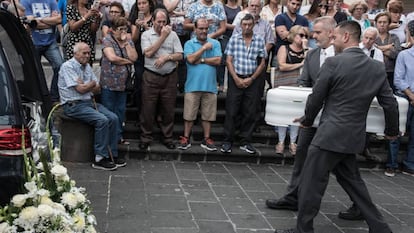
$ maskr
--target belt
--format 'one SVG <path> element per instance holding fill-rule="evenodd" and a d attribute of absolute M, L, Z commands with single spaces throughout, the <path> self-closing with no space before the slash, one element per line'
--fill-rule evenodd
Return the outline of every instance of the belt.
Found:
<path fill-rule="evenodd" d="M 252 76 L 253 74 L 244 75 L 236 74 L 238 77 L 244 79 Z"/>
<path fill-rule="evenodd" d="M 64 104 L 69 106 L 71 107 L 74 106 L 79 103 L 85 101 L 91 101 L 89 100 L 71 100 L 73 101 L 68 101 Z"/>
<path fill-rule="evenodd" d="M 151 70 L 147 68 L 144 68 L 146 72 L 147 70 L 148 72 L 158 76 L 165 77 L 166 77 L 170 75 L 176 71 L 176 68 L 175 68 L 170 72 L 166 74 L 160 74 Z"/>

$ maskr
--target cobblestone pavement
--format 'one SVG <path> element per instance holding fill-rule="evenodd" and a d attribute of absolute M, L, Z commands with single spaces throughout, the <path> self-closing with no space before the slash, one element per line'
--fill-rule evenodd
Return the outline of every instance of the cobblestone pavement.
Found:
<path fill-rule="evenodd" d="M 264 203 L 266 199 L 279 197 L 285 193 L 292 167 L 271 164 L 263 165 L 232 163 L 161 162 L 129 159 L 127 167 L 121 168 L 113 172 L 100 171 L 92 169 L 89 164 L 65 163 L 72 178 L 76 180 L 78 185 L 86 188 L 93 207 L 93 211 L 97 218 L 99 232 L 122 233 L 239 233 L 272 233 L 274 229 L 293 228 L 296 222 L 296 212 L 267 209 Z M 373 199 L 395 233 L 414 233 L 414 177 L 398 173 L 394 178 L 385 177 L 382 170 L 363 170 L 362 175 Z M 332 176 L 322 204 L 320 213 L 315 220 L 315 233 L 356 233 L 369 232 L 365 221 L 345 221 L 337 218 L 338 211 L 345 209 L 350 203 L 349 198 Z"/>

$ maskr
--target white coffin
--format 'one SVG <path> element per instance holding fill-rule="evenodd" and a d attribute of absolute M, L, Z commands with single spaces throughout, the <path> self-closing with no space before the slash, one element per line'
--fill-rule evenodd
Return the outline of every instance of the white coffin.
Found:
<path fill-rule="evenodd" d="M 276 88 L 272 89 L 267 92 L 266 103 L 265 121 L 270 125 L 278 126 L 299 125 L 298 123 L 293 123 L 293 119 L 303 116 L 306 102 L 308 95 L 312 92 L 312 88 L 280 86 Z M 366 132 L 375 133 L 383 136 L 385 123 L 383 109 L 378 103 L 375 97 L 368 112 Z M 405 133 L 405 130 L 408 107 L 408 101 L 401 97 L 395 96 L 399 105 L 399 124 L 400 132 Z M 314 122 L 314 127 L 317 127 L 319 123 L 320 113 L 319 113 Z"/>

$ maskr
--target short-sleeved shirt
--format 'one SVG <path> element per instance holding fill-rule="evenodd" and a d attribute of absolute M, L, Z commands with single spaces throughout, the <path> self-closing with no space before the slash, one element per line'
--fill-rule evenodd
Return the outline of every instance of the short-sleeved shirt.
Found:
<path fill-rule="evenodd" d="M 228 56 L 233 56 L 233 63 L 236 73 L 240 75 L 250 75 L 254 73 L 259 64 L 258 63 L 259 58 L 266 58 L 267 55 L 265 46 L 265 42 L 264 38 L 254 34 L 251 42 L 249 47 L 247 47 L 243 38 L 242 34 L 236 34 L 231 37 L 229 42 L 224 53 Z"/>
<path fill-rule="evenodd" d="M 191 64 L 187 62 L 187 79 L 185 85 L 185 93 L 199 91 L 206 92 L 217 93 L 216 68 L 217 67 L 212 65 L 206 64 Z M 202 53 L 202 58 L 221 57 L 222 55 L 220 44 L 216 39 L 207 38 L 207 42 L 211 43 L 213 45 L 211 50 L 208 50 Z M 185 43 L 184 48 L 184 57 L 187 58 L 187 56 L 194 53 L 200 49 L 203 45 L 196 38 L 192 38 Z"/>
<path fill-rule="evenodd" d="M 61 103 L 63 104 L 69 101 L 80 100 L 89 100 L 93 94 L 92 92 L 89 92 L 82 94 L 75 89 L 78 84 L 79 77 L 85 84 L 92 81 L 98 82 L 98 80 L 89 64 L 83 65 L 78 62 L 75 58 L 71 58 L 71 59 L 63 63 L 60 69 L 59 74 L 58 83 L 60 98 Z"/>
<path fill-rule="evenodd" d="M 26 16 L 33 16 L 37 18 L 51 17 L 53 12 L 59 12 L 56 0 L 22 0 L 21 3 L 25 8 Z M 51 44 L 55 42 L 56 40 L 55 30 L 56 26 L 51 26 L 50 28 L 42 29 L 32 29 L 32 37 L 34 45 L 39 46 L 46 46 Z"/>
<path fill-rule="evenodd" d="M 305 27 L 309 27 L 309 25 L 308 21 L 305 17 L 298 14 L 296 14 L 296 20 L 293 22 L 286 12 L 282 14 L 280 14 L 278 15 L 275 20 L 275 28 L 277 28 L 279 26 L 285 26 L 288 31 L 295 25 L 300 25 Z M 289 42 L 284 40 L 276 33 L 276 42 L 275 51 L 277 51 L 281 45 L 285 45 L 289 44 Z"/>
<path fill-rule="evenodd" d="M 171 31 L 161 46 L 155 54 L 151 57 L 145 57 L 145 62 L 144 67 L 161 75 L 171 73 L 176 67 L 176 61 L 167 61 L 162 67 L 158 69 L 154 67 L 155 62 L 161 55 L 177 53 L 183 53 L 183 49 L 180 42 L 179 38 L 175 32 Z M 143 33 L 141 37 L 141 43 L 142 51 L 144 51 L 158 41 L 160 37 L 154 30 L 155 29 L 151 28 Z"/>
<path fill-rule="evenodd" d="M 197 1 L 191 5 L 187 11 L 186 18 L 189 18 L 193 22 L 200 18 L 206 18 L 207 20 L 211 20 L 215 23 L 209 25 L 208 34 L 211 34 L 217 31 L 219 27 L 221 21 L 227 20 L 226 19 L 226 17 L 223 5 L 221 2 L 217 1 L 213 1 L 213 4 L 210 6 L 204 5 L 201 1 Z"/>
<path fill-rule="evenodd" d="M 108 58 L 103 54 L 101 62 L 101 66 L 100 83 L 101 87 L 113 91 L 124 91 L 125 89 L 126 80 L 129 74 L 128 69 L 130 72 L 131 68 L 126 65 L 118 65 L 110 62 Z M 115 39 L 113 38 L 112 33 L 108 33 L 108 35 L 102 39 L 103 49 L 110 47 L 114 49 L 115 55 L 119 57 L 127 58 L 127 52 L 126 48 L 122 48 L 122 52 Z M 128 43 L 134 48 L 134 42 L 131 40 L 129 40 Z"/>
<path fill-rule="evenodd" d="M 272 29 L 270 24 L 265 20 L 260 18 L 255 24 L 253 28 L 253 33 L 260 36 L 260 37 L 264 38 L 266 44 L 275 44 L 275 36 Z M 239 24 L 234 28 L 233 33 L 234 34 L 238 34 L 242 32 L 242 30 L 240 24 Z"/>

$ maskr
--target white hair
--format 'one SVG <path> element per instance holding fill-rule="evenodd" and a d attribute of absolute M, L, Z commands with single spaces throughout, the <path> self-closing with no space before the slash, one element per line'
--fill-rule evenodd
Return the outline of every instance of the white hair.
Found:
<path fill-rule="evenodd" d="M 376 37 L 380 36 L 379 35 L 379 32 L 377 28 L 371 26 L 367 28 L 363 31 L 362 35 L 365 35 L 365 33 L 370 32 L 374 32 L 376 33 Z"/>

